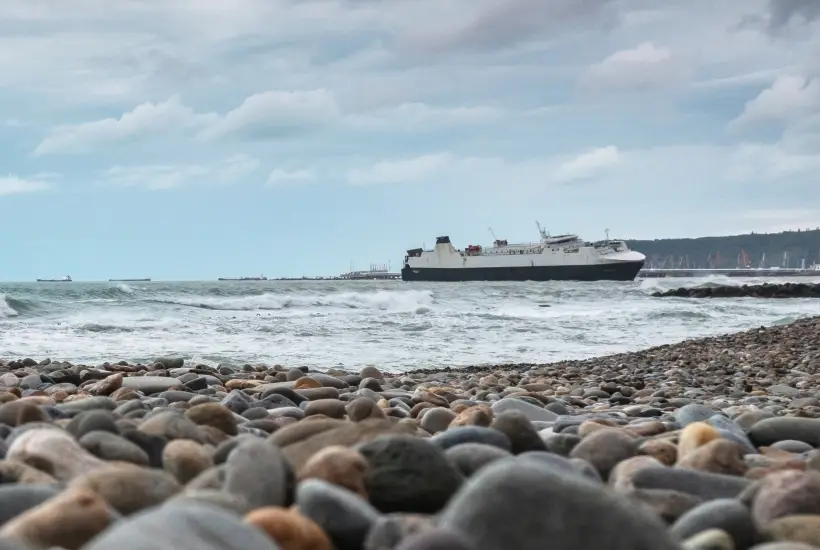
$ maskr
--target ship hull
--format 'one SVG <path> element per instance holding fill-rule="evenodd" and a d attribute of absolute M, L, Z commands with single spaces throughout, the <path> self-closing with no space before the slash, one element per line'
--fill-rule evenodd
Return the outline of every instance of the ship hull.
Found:
<path fill-rule="evenodd" d="M 524 266 L 500 267 L 438 268 L 412 268 L 407 265 L 401 270 L 402 281 L 411 281 L 459 282 L 468 281 L 634 281 L 645 261 L 625 261 L 620 262 L 580 265 Z"/>

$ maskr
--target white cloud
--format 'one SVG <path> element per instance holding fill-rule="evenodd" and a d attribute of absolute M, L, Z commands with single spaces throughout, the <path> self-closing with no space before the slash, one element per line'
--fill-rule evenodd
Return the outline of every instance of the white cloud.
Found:
<path fill-rule="evenodd" d="M 800 119 L 787 127 L 782 136 L 780 143 L 784 148 L 797 153 L 806 153 L 811 154 L 820 152 L 820 112 Z"/>
<path fill-rule="evenodd" d="M 205 141 L 228 139 L 255 141 L 291 138 L 306 131 L 333 127 L 341 131 L 384 132 L 407 131 L 411 132 L 440 130 L 456 126 L 480 125 L 499 120 L 503 113 L 498 109 L 485 106 L 455 107 L 437 107 L 422 103 L 407 103 L 370 112 L 345 114 L 340 108 L 333 93 L 325 89 L 310 90 L 261 92 L 248 97 L 237 107 L 221 115 L 214 113 L 200 113 L 182 103 L 179 96 L 173 96 L 163 103 L 144 103 L 116 118 L 108 118 L 71 125 L 58 126 L 34 149 L 34 156 L 41 156 L 60 153 L 86 153 L 114 144 L 166 135 L 173 132 L 183 135 L 192 133 L 198 138 Z"/>
<path fill-rule="evenodd" d="M 607 170 L 616 166 L 622 162 L 622 157 L 619 149 L 615 146 L 607 146 L 591 150 L 561 164 L 553 174 L 554 181 L 562 183 L 566 183 L 590 179 L 600 175 Z"/>
<path fill-rule="evenodd" d="M 230 184 L 248 177 L 260 167 L 261 163 L 257 158 L 244 154 L 236 154 L 225 159 L 214 171 L 215 181 Z"/>
<path fill-rule="evenodd" d="M 613 88 L 630 89 L 648 89 L 679 84 L 691 76 L 691 69 L 681 60 L 674 58 L 669 50 L 657 47 L 652 42 L 644 42 L 633 49 L 618 51 L 602 61 L 591 66 L 582 77 L 582 85 L 587 88 L 607 92 Z"/>
<path fill-rule="evenodd" d="M 768 121 L 793 121 L 814 112 L 820 111 L 820 78 L 809 79 L 803 76 L 783 75 L 776 78 L 771 87 L 764 90 L 756 97 L 746 103 L 743 112 L 731 122 L 732 127 L 740 127 Z"/>
<path fill-rule="evenodd" d="M 499 120 L 505 114 L 499 109 L 487 106 L 454 107 L 450 108 L 432 106 L 424 103 L 404 103 L 399 106 L 379 109 L 363 115 L 350 115 L 346 120 L 347 125 L 352 129 L 376 131 L 429 131 L 452 127 L 481 125 Z"/>
<path fill-rule="evenodd" d="M 105 174 L 107 181 L 112 184 L 124 187 L 142 187 L 153 190 L 170 189 L 187 183 L 194 178 L 203 176 L 209 173 L 208 168 L 198 165 L 169 165 L 114 166 L 108 169 Z"/>
<path fill-rule="evenodd" d="M 782 180 L 786 182 L 792 178 L 814 174 L 820 172 L 820 150 L 812 153 L 792 153 L 776 144 L 744 144 L 736 148 L 728 158 L 728 167 L 725 175 L 732 181 L 765 180 Z"/>
<path fill-rule="evenodd" d="M 306 129 L 316 128 L 334 123 L 341 114 L 333 93 L 323 89 L 302 91 L 269 91 L 255 94 L 245 99 L 240 106 L 228 112 L 202 131 L 200 137 L 210 140 L 231 137 L 242 139 L 267 139 L 289 137 Z"/>
<path fill-rule="evenodd" d="M 23 178 L 13 174 L 9 174 L 5 176 L 0 176 L 0 196 L 7 195 L 27 193 L 43 191 L 50 187 L 48 183 L 43 180 L 48 178 L 39 178 L 35 176 L 34 178 Z"/>
<path fill-rule="evenodd" d="M 462 50 L 493 50 L 507 48 L 533 40 L 539 40 L 574 30 L 599 26 L 603 23 L 612 21 L 616 2 L 612 0 L 470 0 L 466 2 L 441 2 L 445 7 L 432 6 L 432 10 L 444 12 L 435 17 L 431 14 L 421 24 L 406 30 L 402 42 L 405 47 L 429 53 L 443 53 Z M 391 7 L 397 3 L 389 2 Z"/>
<path fill-rule="evenodd" d="M 152 190 L 160 190 L 169 189 L 192 183 L 213 184 L 231 184 L 241 182 L 253 173 L 260 165 L 259 160 L 247 155 L 240 154 L 231 156 L 211 165 L 193 164 L 167 164 L 116 166 L 110 168 L 103 174 L 106 184 L 124 187 L 141 187 Z"/>
<path fill-rule="evenodd" d="M 270 173 L 267 179 L 267 185 L 272 186 L 277 186 L 295 184 L 302 184 L 312 182 L 315 178 L 315 173 L 309 169 L 286 170 L 280 169 L 273 169 Z"/>
<path fill-rule="evenodd" d="M 805 24 L 820 19 L 820 4 L 815 0 L 769 0 L 768 5 L 770 12 L 770 18 L 768 22 L 770 30 L 776 31 L 796 21 L 800 23 Z"/>
<path fill-rule="evenodd" d="M 87 152 L 102 146 L 161 134 L 199 125 L 213 119 L 213 115 L 197 114 L 189 107 L 182 104 L 179 96 L 173 96 L 161 103 L 142 103 L 132 110 L 124 113 L 118 118 L 109 118 L 72 125 L 57 126 L 34 150 L 34 156 L 40 156 L 58 153 L 70 153 Z"/>
<path fill-rule="evenodd" d="M 439 153 L 419 156 L 412 158 L 383 160 L 365 169 L 354 169 L 349 172 L 347 178 L 350 183 L 357 185 L 406 183 L 417 182 L 428 178 L 452 164 L 455 159 L 448 153 Z"/>

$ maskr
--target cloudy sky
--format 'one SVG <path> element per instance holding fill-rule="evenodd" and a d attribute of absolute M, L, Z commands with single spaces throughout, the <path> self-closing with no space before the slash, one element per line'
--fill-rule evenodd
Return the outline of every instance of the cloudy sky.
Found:
<path fill-rule="evenodd" d="M 76 279 L 143 276 L 183 279 L 264 273 L 268 275 L 334 274 L 374 262 L 400 263 L 405 251 L 448 233 L 458 246 L 490 241 L 489 226 L 503 239 L 536 239 L 536 219 L 553 232 L 571 231 L 594 240 L 610 228 L 613 236 L 641 238 L 722 234 L 820 226 L 820 2 L 812 0 L 172 0 L 3 0 L 0 9 L 0 190 L 2 281 L 71 274 Z"/>

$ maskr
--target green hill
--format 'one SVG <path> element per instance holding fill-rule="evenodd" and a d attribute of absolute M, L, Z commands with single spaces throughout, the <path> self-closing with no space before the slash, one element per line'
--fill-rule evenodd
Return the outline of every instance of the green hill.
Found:
<path fill-rule="evenodd" d="M 804 259 L 806 266 L 820 262 L 820 229 L 788 231 L 780 233 L 762 234 L 755 233 L 740 235 L 712 237 L 645 240 L 627 240 L 628 247 L 647 255 L 647 267 L 686 268 L 729 268 L 740 267 L 743 262 L 753 267 L 766 266 L 776 266 L 798 268 Z M 784 264 L 784 252 L 786 256 L 786 264 Z"/>

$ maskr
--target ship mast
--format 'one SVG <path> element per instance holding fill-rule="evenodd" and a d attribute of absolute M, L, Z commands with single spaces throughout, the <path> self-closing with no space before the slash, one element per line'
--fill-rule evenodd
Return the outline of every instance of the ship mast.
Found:
<path fill-rule="evenodd" d="M 548 236 L 545 230 L 541 227 L 539 222 L 537 220 L 536 223 L 539 232 L 542 239 L 546 239 L 549 237 Z"/>

